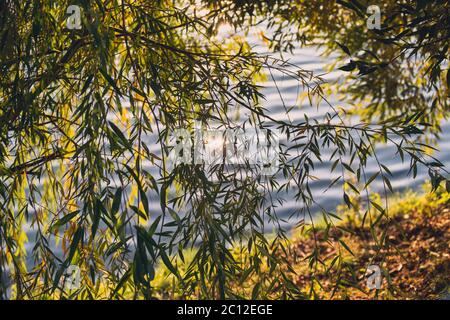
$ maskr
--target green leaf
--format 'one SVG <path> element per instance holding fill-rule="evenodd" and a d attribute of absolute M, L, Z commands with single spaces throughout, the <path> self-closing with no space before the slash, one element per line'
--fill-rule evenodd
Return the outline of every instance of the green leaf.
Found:
<path fill-rule="evenodd" d="M 140 199 L 145 211 L 147 217 L 149 217 L 149 204 L 148 199 L 144 190 L 139 186 Z"/>
<path fill-rule="evenodd" d="M 79 244 L 82 240 L 84 236 L 84 231 L 83 227 L 79 227 L 76 231 L 73 237 L 73 239 L 69 249 L 69 254 L 67 260 L 66 260 L 69 265 L 72 261 L 73 256 L 74 256 Z"/>
<path fill-rule="evenodd" d="M 371 176 L 365 185 L 364 189 L 368 187 L 378 176 L 380 173 L 381 172 L 377 172 Z"/>
<path fill-rule="evenodd" d="M 391 192 L 393 192 L 393 188 L 390 181 L 387 177 L 383 175 L 383 179 L 385 183 L 390 191 Z"/>
<path fill-rule="evenodd" d="M 339 242 L 350 254 L 354 256 L 354 254 L 345 242 L 341 240 L 339 240 Z"/>
<path fill-rule="evenodd" d="M 344 197 L 344 201 L 347 205 L 349 209 L 350 209 L 352 205 L 351 201 L 349 197 L 345 192 L 343 196 Z"/>
<path fill-rule="evenodd" d="M 143 227 L 139 226 L 135 226 L 137 233 L 138 238 L 144 243 L 146 247 L 153 259 L 154 260 L 156 260 L 155 249 L 157 246 L 156 242 L 153 240 L 152 235 L 151 233 L 146 231 Z"/>
<path fill-rule="evenodd" d="M 123 146 L 131 150 L 132 148 L 132 146 L 129 141 L 125 136 L 121 130 L 111 121 L 108 121 L 109 124 L 115 134 L 120 140 Z"/>
<path fill-rule="evenodd" d="M 172 209 L 168 207 L 167 208 L 172 218 L 178 223 L 182 222 L 181 221 L 181 220 L 178 214 Z"/>
<path fill-rule="evenodd" d="M 148 220 L 148 217 L 146 213 L 141 210 L 137 207 L 133 205 L 131 205 L 130 208 L 140 217 L 144 220 Z"/>
<path fill-rule="evenodd" d="M 447 78 L 446 76 L 447 80 L 446 78 L 447 82 L 447 86 L 449 93 L 449 97 L 450 95 L 450 69 L 448 69 L 447 72 Z"/>
<path fill-rule="evenodd" d="M 326 212 L 327 215 L 331 216 L 336 219 L 341 220 L 343 219 L 339 216 L 331 212 Z"/>
<path fill-rule="evenodd" d="M 116 83 L 102 66 L 101 68 L 100 66 L 99 70 L 100 72 L 111 86 L 112 86 L 117 94 L 121 96 L 122 95 L 119 88 L 117 87 Z"/>
<path fill-rule="evenodd" d="M 351 56 L 351 53 L 347 46 L 344 45 L 339 43 L 340 42 L 336 42 L 336 43 L 347 55 Z"/>
<path fill-rule="evenodd" d="M 355 69 L 357 66 L 355 62 L 353 61 L 349 61 L 351 62 L 339 68 L 340 70 L 348 72 L 355 70 Z"/>
<path fill-rule="evenodd" d="M 81 210 L 77 210 L 75 211 L 70 213 L 66 215 L 53 224 L 53 225 L 51 228 L 52 232 L 54 232 L 54 230 L 64 225 L 71 220 L 76 216 L 77 216 L 80 211 Z"/>
<path fill-rule="evenodd" d="M 256 300 L 258 298 L 260 289 L 260 283 L 258 283 L 260 282 L 256 283 L 252 291 L 252 300 Z"/>
<path fill-rule="evenodd" d="M 158 216 L 152 224 L 149 229 L 148 233 L 150 237 L 152 237 L 156 230 L 158 226 L 161 219 L 161 216 Z"/>
<path fill-rule="evenodd" d="M 386 213 L 385 212 L 385 209 L 375 202 L 374 201 L 370 201 L 371 204 L 382 214 Z"/>
<path fill-rule="evenodd" d="M 160 255 L 163 262 L 166 267 L 168 268 L 170 272 L 178 277 L 178 272 L 176 268 L 173 265 L 170 259 L 164 250 L 165 249 L 161 249 L 160 251 Z"/>
<path fill-rule="evenodd" d="M 101 210 L 102 204 L 100 199 L 96 199 L 94 206 L 94 213 L 93 211 L 94 216 L 92 217 L 91 236 L 92 240 L 94 238 L 98 228 L 101 217 Z"/>
<path fill-rule="evenodd" d="M 114 216 L 116 215 L 119 210 L 122 196 L 123 190 L 120 186 L 116 191 L 114 196 L 112 205 L 111 210 L 111 215 Z"/>

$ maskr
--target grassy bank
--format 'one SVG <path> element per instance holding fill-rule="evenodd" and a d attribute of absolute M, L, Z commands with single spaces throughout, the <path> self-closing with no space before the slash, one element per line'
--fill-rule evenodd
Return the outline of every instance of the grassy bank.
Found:
<path fill-rule="evenodd" d="M 450 195 L 442 189 L 435 193 L 425 192 L 406 192 L 389 200 L 389 210 L 380 215 L 379 210 L 371 210 L 368 215 L 362 205 L 351 209 L 337 208 L 341 220 L 333 219 L 332 226 L 316 221 L 312 224 L 305 224 L 293 232 L 293 236 L 288 241 L 288 252 L 278 252 L 288 263 L 284 266 L 279 266 L 279 272 L 262 268 L 263 272 L 245 276 L 237 274 L 234 280 L 233 293 L 239 298 L 262 298 L 275 299 L 284 298 L 274 288 L 282 282 L 287 282 L 298 289 L 300 297 L 320 299 L 438 299 L 448 294 L 450 274 Z M 153 282 L 160 298 L 196 298 L 195 292 L 188 295 L 183 295 L 178 283 L 164 267 L 160 267 Z M 381 286 L 379 290 L 368 288 L 367 281 L 370 276 L 367 269 L 370 265 L 379 267 L 381 271 Z M 245 250 L 241 248 L 234 248 L 235 259 L 246 264 Z M 187 251 L 185 257 L 186 269 L 193 252 Z M 256 283 L 261 283 L 261 278 L 265 279 L 256 289 Z M 273 295 L 271 290 L 279 294 Z"/>
<path fill-rule="evenodd" d="M 448 292 L 450 277 L 450 205 L 448 193 L 443 191 L 435 194 L 429 193 L 421 194 L 408 192 L 397 197 L 389 208 L 387 221 L 377 225 L 371 230 L 369 226 L 362 227 L 362 212 L 344 212 L 345 219 L 339 225 L 345 233 L 339 230 L 332 232 L 331 241 L 324 241 L 324 229 L 316 234 L 317 243 L 311 236 L 303 235 L 292 241 L 293 253 L 292 261 L 297 274 L 293 279 L 295 284 L 302 288 L 311 289 L 311 284 L 320 282 L 320 286 L 315 284 L 318 298 L 353 299 L 438 299 Z M 382 272 L 381 290 L 369 290 L 367 287 L 368 265 L 378 265 Z M 307 266 L 305 259 L 317 244 L 323 262 L 314 273 Z M 339 248 L 333 244 L 344 241 L 348 247 L 344 252 L 340 268 L 333 268 L 329 271 L 333 257 L 337 256 Z M 387 237 L 383 247 L 373 239 L 381 239 Z M 312 281 L 315 276 L 319 281 Z"/>

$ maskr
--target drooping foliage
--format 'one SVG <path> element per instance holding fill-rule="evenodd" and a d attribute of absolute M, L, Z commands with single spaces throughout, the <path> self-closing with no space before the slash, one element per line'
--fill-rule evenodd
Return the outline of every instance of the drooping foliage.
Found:
<path fill-rule="evenodd" d="M 310 189 L 315 163 L 322 162 L 322 149 L 331 149 L 330 170 L 342 172 L 332 183 L 343 183 L 343 200 L 349 207 L 356 206 L 351 197 L 367 190 L 374 180 L 381 179 L 387 190 L 391 189 L 389 168 L 378 162 L 379 171 L 369 177 L 365 170 L 367 159 L 376 158 L 375 142 L 382 141 L 397 146 L 399 157 L 409 160 L 413 174 L 419 165 L 428 165 L 434 186 L 445 180 L 438 169 L 441 164 L 427 154 L 428 148 L 417 142 L 417 136 L 426 129 L 423 109 L 410 109 L 406 117 L 363 117 L 358 125 L 348 125 L 341 111 L 329 104 L 326 118 L 320 120 L 304 119 L 300 124 L 272 118 L 259 85 L 269 71 L 279 72 L 295 80 L 312 103 L 328 101 L 322 88 L 323 80 L 308 71 L 267 55 L 256 54 L 239 34 L 225 40 L 220 38 L 220 28 L 226 22 L 242 33 L 259 21 L 281 27 L 275 34 L 276 51 L 299 41 L 306 43 L 324 37 L 328 41 L 336 41 L 351 54 L 367 44 L 358 37 L 358 25 L 347 28 L 348 43 L 333 29 L 339 21 L 345 27 L 358 9 L 329 1 L 266 1 L 173 1 L 115 0 L 99 1 L 5 0 L 0 6 L 0 297 L 22 299 L 45 298 L 153 298 L 157 293 L 152 282 L 158 264 L 165 266 L 172 274 L 173 290 L 179 297 L 234 298 L 233 285 L 248 286 L 252 298 L 300 298 L 306 295 L 291 282 L 286 232 L 278 215 L 284 191 L 296 201 L 298 224 L 314 231 L 314 221 L 310 208 L 316 203 Z M 262 177 L 255 168 L 247 165 L 231 171 L 219 164 L 211 168 L 201 164 L 169 165 L 169 134 L 177 128 L 193 128 L 197 121 L 207 128 L 212 121 L 232 130 L 237 127 L 279 129 L 285 137 L 278 150 L 280 163 L 277 174 Z M 370 91 L 373 102 L 363 108 L 361 114 L 373 114 L 382 104 L 389 108 L 393 103 L 376 81 L 387 81 L 383 68 L 377 68 L 347 89 L 351 94 L 366 96 L 366 80 L 381 90 L 380 97 Z M 373 35 L 371 57 L 403 69 L 403 60 L 390 61 L 398 48 L 391 43 L 382 44 L 383 33 Z M 368 197 L 363 221 L 371 225 L 390 220 L 386 208 Z M 81 287 L 68 291 L 64 284 L 65 271 L 74 264 L 81 270 Z M 81 6 L 82 29 L 67 29 L 68 5 Z M 416 54 L 447 54 L 435 52 L 431 38 L 443 35 L 422 32 L 423 44 Z M 438 86 L 444 60 L 434 56 L 430 79 Z M 443 90 L 439 87 L 431 93 L 437 98 L 434 108 L 444 108 Z M 306 38 L 290 39 L 285 31 L 296 25 Z M 337 215 L 323 210 L 323 219 L 332 230 Z M 312 271 L 321 263 L 320 252 L 314 251 L 309 258 Z M 330 268 L 347 268 L 338 254 Z M 348 250 L 347 244 L 328 240 L 330 245 Z M 306 22 L 295 8 L 311 8 L 301 13 L 310 19 Z M 414 34 L 403 33 L 413 43 L 417 43 Z M 267 224 L 273 226 L 274 234 L 266 234 Z M 386 245 L 383 237 L 376 240 L 380 248 Z M 404 115 L 407 102 L 397 105 Z M 194 253 L 188 260 L 184 255 L 188 248 Z M 431 106 L 428 99 L 418 100 L 422 105 Z M 357 66 L 370 56 L 362 56 Z M 328 18 L 336 13 L 333 24 Z"/>

